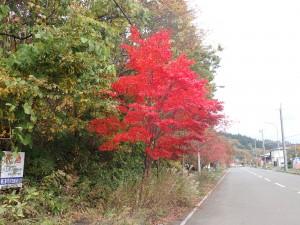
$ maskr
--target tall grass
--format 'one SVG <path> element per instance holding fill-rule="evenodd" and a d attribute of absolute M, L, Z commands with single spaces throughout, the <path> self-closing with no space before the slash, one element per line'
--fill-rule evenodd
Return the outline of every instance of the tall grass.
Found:
<path fill-rule="evenodd" d="M 207 173 L 200 181 L 196 175 L 187 176 L 177 172 L 174 170 L 164 170 L 157 176 L 153 176 L 146 180 L 140 181 L 132 180 L 119 186 L 119 187 L 111 196 L 110 200 L 107 205 L 106 218 L 102 223 L 113 224 L 149 224 L 164 223 L 172 213 L 179 213 L 186 210 L 188 207 L 192 206 L 194 202 L 202 191 L 200 193 L 201 182 L 205 183 L 209 176 Z"/>

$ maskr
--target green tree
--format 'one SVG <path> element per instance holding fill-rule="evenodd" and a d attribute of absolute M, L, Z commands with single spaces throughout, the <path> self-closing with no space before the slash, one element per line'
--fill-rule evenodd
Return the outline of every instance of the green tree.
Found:
<path fill-rule="evenodd" d="M 55 0 L 51 1 L 39 0 L 33 1 L 6 1 L 0 5 L 0 104 L 0 137 L 11 137 L 10 143 L 1 141 L 1 149 L 29 150 L 30 146 L 35 151 L 44 151 L 42 155 L 46 159 L 45 152 L 56 160 L 63 161 L 60 157 L 73 161 L 78 153 L 91 147 L 93 152 L 98 148 L 93 148 L 93 136 L 85 131 L 86 125 L 91 119 L 112 114 L 116 103 L 111 99 L 104 96 L 111 84 L 116 78 L 116 71 L 121 67 L 123 59 L 118 47 L 126 36 L 126 29 L 129 24 L 113 1 L 100 0 L 96 1 L 85 1 Z M 133 1 L 122 1 L 122 7 L 133 17 L 143 18 L 145 14 L 142 7 Z"/>
<path fill-rule="evenodd" d="M 214 74 L 219 66 L 220 59 L 217 53 L 222 48 L 214 49 L 212 46 L 204 44 L 205 34 L 204 30 L 200 29 L 193 22 L 196 17 L 194 11 L 188 8 L 188 6 L 185 0 L 165 0 L 155 1 L 141 0 L 146 8 L 148 8 L 151 13 L 143 36 L 147 36 L 152 33 L 164 29 L 168 30 L 172 28 L 172 36 L 171 36 L 173 48 L 174 58 L 183 53 L 187 54 L 188 58 L 192 58 L 195 62 L 192 68 L 194 72 L 198 73 L 201 77 L 206 79 L 211 82 L 214 78 Z"/>

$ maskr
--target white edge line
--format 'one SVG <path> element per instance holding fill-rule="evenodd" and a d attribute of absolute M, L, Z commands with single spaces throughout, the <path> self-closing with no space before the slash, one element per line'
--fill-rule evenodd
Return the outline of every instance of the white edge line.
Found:
<path fill-rule="evenodd" d="M 281 187 L 285 187 L 285 186 L 278 183 L 274 183 L 277 185 Z"/>
<path fill-rule="evenodd" d="M 211 193 L 213 190 L 213 189 L 201 200 L 191 212 L 180 224 L 181 225 L 185 225 L 186 223 L 193 215 L 202 204 L 207 198 Z M 216 186 L 220 184 L 220 183 L 224 178 L 226 176 L 230 169 L 223 175 L 223 176 L 219 181 Z"/>

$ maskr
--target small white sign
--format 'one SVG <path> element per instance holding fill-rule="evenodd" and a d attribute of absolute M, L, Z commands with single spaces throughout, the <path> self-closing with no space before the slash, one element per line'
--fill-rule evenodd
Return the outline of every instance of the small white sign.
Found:
<path fill-rule="evenodd" d="M 24 166 L 25 152 L 13 153 L 9 151 L 3 151 L 4 155 L 0 163 L 1 168 L 0 179 L 0 189 L 10 188 L 17 187 L 22 187 L 23 175 L 24 170 Z"/>

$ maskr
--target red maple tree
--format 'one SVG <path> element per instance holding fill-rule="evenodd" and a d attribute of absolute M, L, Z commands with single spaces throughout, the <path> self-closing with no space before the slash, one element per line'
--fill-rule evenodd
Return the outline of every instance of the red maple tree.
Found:
<path fill-rule="evenodd" d="M 120 103 L 118 107 L 120 115 L 112 118 L 96 119 L 91 122 L 91 130 L 98 132 L 99 135 L 107 138 L 105 142 L 98 148 L 103 151 L 117 149 L 120 143 L 127 142 L 135 143 L 140 142 L 145 142 L 145 168 L 144 177 L 148 176 L 153 161 L 162 158 L 168 158 L 177 157 L 188 152 L 197 150 L 190 144 L 192 140 L 204 141 L 203 133 L 210 127 L 217 125 L 222 117 L 220 114 L 222 107 L 221 103 L 214 99 L 208 98 L 210 91 L 206 88 L 207 80 L 199 78 L 199 75 L 193 72 L 189 66 L 194 62 L 181 55 L 176 59 L 172 59 L 172 54 L 170 41 L 170 32 L 164 31 L 159 32 L 144 40 L 140 38 L 139 33 L 136 28 L 131 28 L 131 37 L 132 44 L 121 46 L 128 51 L 128 59 L 127 67 L 135 71 L 134 75 L 120 77 L 118 81 L 113 84 L 111 95 L 116 97 Z"/>
<path fill-rule="evenodd" d="M 221 135 L 214 130 L 212 130 L 205 133 L 207 137 L 205 142 L 199 144 L 198 146 L 198 150 L 200 154 L 201 161 L 201 165 L 202 167 L 206 166 L 211 163 L 215 164 L 223 164 L 227 166 L 229 166 L 232 161 L 232 158 L 235 153 L 235 150 L 232 144 L 222 135 Z"/>

